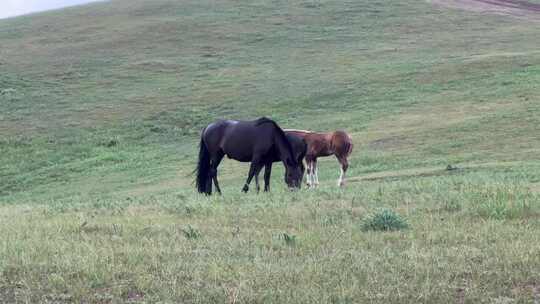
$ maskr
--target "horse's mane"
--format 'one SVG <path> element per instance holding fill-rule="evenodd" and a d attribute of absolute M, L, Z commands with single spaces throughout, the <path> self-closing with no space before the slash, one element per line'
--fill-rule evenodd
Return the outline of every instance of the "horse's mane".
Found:
<path fill-rule="evenodd" d="M 262 117 L 258 119 L 257 118 L 255 125 L 257 126 L 265 123 L 269 123 L 273 124 L 279 135 L 283 140 L 285 143 L 286 148 L 289 150 L 291 156 L 293 161 L 296 161 L 294 156 L 294 152 L 291 145 L 289 141 L 286 137 L 285 133 L 278 124 L 274 121 L 266 117 Z"/>

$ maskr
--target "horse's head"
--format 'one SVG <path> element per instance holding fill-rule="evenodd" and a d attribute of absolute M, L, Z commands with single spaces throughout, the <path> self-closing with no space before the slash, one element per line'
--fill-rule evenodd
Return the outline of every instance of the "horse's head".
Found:
<path fill-rule="evenodd" d="M 285 182 L 288 186 L 288 187 L 293 189 L 296 188 L 300 189 L 304 171 L 303 166 L 304 165 L 293 160 L 287 159 L 285 163 L 286 163 L 285 169 L 285 177 L 284 175 Z"/>

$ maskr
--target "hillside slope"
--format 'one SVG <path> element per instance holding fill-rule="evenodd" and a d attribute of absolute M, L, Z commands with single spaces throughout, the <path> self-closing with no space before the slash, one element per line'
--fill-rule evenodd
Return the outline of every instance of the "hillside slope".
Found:
<path fill-rule="evenodd" d="M 499 16 L 485 16 L 433 7 L 421 1 L 409 1 L 392 4 L 381 1 L 311 1 L 275 2 L 257 1 L 248 3 L 203 1 L 114 1 L 0 21 L 1 104 L 2 176 L 1 194 L 9 196 L 50 183 L 55 187 L 68 179 L 72 182 L 100 179 L 111 175 L 116 186 L 127 185 L 118 178 L 144 183 L 148 169 L 172 179 L 179 167 L 191 166 L 195 152 L 194 141 L 201 127 L 216 118 L 226 117 L 244 119 L 265 115 L 273 117 L 284 126 L 320 130 L 343 128 L 353 133 L 359 148 L 352 172 L 357 175 L 363 172 L 457 162 L 534 159 L 538 143 L 539 53 L 537 49 L 538 30 L 525 21 Z M 95 185 L 97 192 L 110 192 Z M 106 147 L 112 141 L 120 146 Z"/>
<path fill-rule="evenodd" d="M 0 302 L 17 303 L 469 303 L 530 303 L 540 298 L 540 162 L 540 61 L 538 24 L 530 20 L 451 9 L 418 0 L 303 1 L 117 0 L 0 21 Z M 286 191 L 280 163 L 274 167 L 271 193 L 240 193 L 248 166 L 225 159 L 218 172 L 224 196 L 205 197 L 195 193 L 191 174 L 196 162 L 199 130 L 216 118 L 249 119 L 264 115 L 274 118 L 283 127 L 319 130 L 346 129 L 355 142 L 346 188 L 335 188 L 339 168 L 333 158 L 320 159 L 321 188 Z"/>

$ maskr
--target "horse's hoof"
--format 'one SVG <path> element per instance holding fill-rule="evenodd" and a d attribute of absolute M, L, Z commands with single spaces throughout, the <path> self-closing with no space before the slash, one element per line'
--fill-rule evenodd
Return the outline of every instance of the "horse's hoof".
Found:
<path fill-rule="evenodd" d="M 246 185 L 242 188 L 242 192 L 247 193 L 249 189 L 250 188 Z"/>

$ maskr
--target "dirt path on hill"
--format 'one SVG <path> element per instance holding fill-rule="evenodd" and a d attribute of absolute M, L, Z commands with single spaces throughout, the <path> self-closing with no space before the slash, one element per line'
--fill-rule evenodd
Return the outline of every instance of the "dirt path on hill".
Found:
<path fill-rule="evenodd" d="M 540 3 L 534 3 L 523 0 L 431 0 L 431 2 L 437 5 L 468 10 L 477 12 L 507 15 L 540 22 Z"/>
<path fill-rule="evenodd" d="M 476 164 L 460 164 L 449 169 L 443 166 L 433 167 L 422 167 L 416 168 L 375 172 L 361 175 L 362 176 L 352 176 L 346 179 L 347 181 L 354 182 L 371 181 L 390 180 L 407 179 L 419 177 L 427 177 L 466 173 L 478 170 L 493 168 L 510 167 L 524 163 L 519 161 L 508 161 L 506 162 L 491 162 Z"/>

